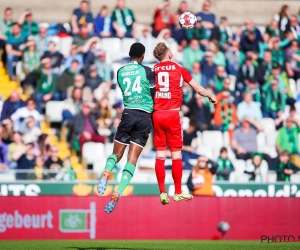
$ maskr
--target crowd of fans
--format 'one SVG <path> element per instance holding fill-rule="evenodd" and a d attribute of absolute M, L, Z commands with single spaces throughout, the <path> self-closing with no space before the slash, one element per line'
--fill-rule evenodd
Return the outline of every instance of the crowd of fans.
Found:
<path fill-rule="evenodd" d="M 183 85 L 183 97 L 182 114 L 190 119 L 189 127 L 184 132 L 183 158 L 186 169 L 192 169 L 189 187 L 196 192 L 197 187 L 193 187 L 192 177 L 202 172 L 209 175 L 216 174 L 218 180 L 228 180 L 234 166 L 228 157 L 227 148 L 221 148 L 219 159 L 215 162 L 195 153 L 197 146 L 194 142 L 197 137 L 197 131 L 216 130 L 229 134 L 232 149 L 236 158 L 245 160 L 252 159 L 252 168 L 244 170 L 251 180 L 265 180 L 260 171 L 260 164 L 265 160 L 269 168 L 277 171 L 278 180 L 289 181 L 289 176 L 299 170 L 299 154 L 298 137 L 300 122 L 300 96 L 296 90 L 290 86 L 290 79 L 297 81 L 300 77 L 300 14 L 290 13 L 289 6 L 283 5 L 279 13 L 272 17 L 264 32 L 256 26 L 253 20 L 247 18 L 242 26 L 230 27 L 230 17 L 217 17 L 211 10 L 211 1 L 205 1 L 200 12 L 196 13 L 197 22 L 193 30 L 182 30 L 178 23 L 179 15 L 190 9 L 187 2 L 182 0 L 175 14 L 170 11 L 171 1 L 164 1 L 153 11 L 154 16 L 152 25 L 140 25 L 135 18 L 134 10 L 127 8 L 125 0 L 117 0 L 117 5 L 111 14 L 106 6 L 101 7 L 95 18 L 90 11 L 88 1 L 83 0 L 71 15 L 70 30 L 63 24 L 50 25 L 46 23 L 37 23 L 34 19 L 34 11 L 26 9 L 19 19 L 15 19 L 12 8 L 5 8 L 4 17 L 0 21 L 0 47 L 3 51 L 2 59 L 11 80 L 17 79 L 15 66 L 17 62 L 22 62 L 22 70 L 26 77 L 21 82 L 24 93 L 28 94 L 32 97 L 24 102 L 17 91 L 13 91 L 9 98 L 4 102 L 1 114 L 0 141 L 0 169 L 34 169 L 35 179 L 75 179 L 69 158 L 61 160 L 57 155 L 58 149 L 50 144 L 49 136 L 42 134 L 40 124 L 46 103 L 52 100 L 63 101 L 61 133 L 67 129 L 67 138 L 71 148 L 81 157 L 83 144 L 88 141 L 103 143 L 112 142 L 122 114 L 122 98 L 116 82 L 114 82 L 113 62 L 103 46 L 100 50 L 98 42 L 110 38 L 133 38 L 145 45 L 146 49 L 144 64 L 156 64 L 152 52 L 157 42 L 165 42 L 172 51 L 175 60 L 189 70 L 196 81 L 217 96 L 218 104 L 214 107 L 204 98 L 195 94 L 188 84 Z M 263 129 L 261 118 L 272 118 L 278 132 L 276 147 L 279 156 L 275 160 L 267 154 L 258 151 L 256 136 Z M 57 40 L 72 37 L 72 43 L 67 53 L 63 53 Z M 57 170 L 64 169 L 68 175 L 43 174 L 42 168 Z M 194 167 L 189 163 L 189 159 L 198 159 L 198 164 Z M 128 58 L 123 58 L 120 62 L 125 63 Z"/>

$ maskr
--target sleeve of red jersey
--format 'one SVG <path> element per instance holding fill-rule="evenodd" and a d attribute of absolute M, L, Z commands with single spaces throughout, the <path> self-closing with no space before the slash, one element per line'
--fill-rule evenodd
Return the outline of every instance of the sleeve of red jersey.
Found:
<path fill-rule="evenodd" d="M 181 74 L 184 81 L 188 83 L 192 80 L 192 76 L 190 74 L 186 69 L 182 67 Z"/>

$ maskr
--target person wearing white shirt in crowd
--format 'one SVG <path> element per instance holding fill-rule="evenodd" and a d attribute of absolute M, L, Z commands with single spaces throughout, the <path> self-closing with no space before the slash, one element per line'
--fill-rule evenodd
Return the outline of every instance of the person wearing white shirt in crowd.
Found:
<path fill-rule="evenodd" d="M 262 113 L 260 108 L 261 104 L 257 102 L 253 101 L 253 98 L 251 92 L 245 92 L 243 96 L 244 98 L 244 100 L 240 103 L 238 104 L 237 109 L 237 115 L 240 122 L 242 121 L 245 116 L 249 118 L 252 118 L 256 120 L 256 121 L 260 121 L 262 118 Z"/>
<path fill-rule="evenodd" d="M 151 32 L 151 28 L 149 26 L 145 25 L 142 31 L 142 35 L 139 37 L 138 42 L 142 43 L 147 49 L 145 53 L 144 62 L 145 63 L 152 63 L 156 61 L 153 55 L 153 51 L 156 45 L 156 39 L 152 36 Z"/>

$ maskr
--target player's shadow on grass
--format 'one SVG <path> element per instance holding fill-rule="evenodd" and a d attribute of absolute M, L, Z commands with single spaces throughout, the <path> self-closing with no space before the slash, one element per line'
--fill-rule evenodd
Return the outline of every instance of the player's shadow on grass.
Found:
<path fill-rule="evenodd" d="M 66 249 L 84 250 L 132 250 L 132 248 L 124 247 L 68 247 Z M 150 249 L 140 248 L 134 248 L 134 250 L 148 250 Z"/>

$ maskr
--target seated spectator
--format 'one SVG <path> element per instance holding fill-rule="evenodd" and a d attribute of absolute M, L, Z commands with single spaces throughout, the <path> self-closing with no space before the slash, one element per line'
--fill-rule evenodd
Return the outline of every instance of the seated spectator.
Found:
<path fill-rule="evenodd" d="M 30 116 L 34 117 L 35 121 L 38 122 L 40 121 L 40 114 L 36 109 L 36 103 L 34 99 L 28 99 L 25 107 L 22 107 L 18 109 L 12 114 L 11 118 L 14 124 L 14 131 L 18 132 L 24 120 Z"/>
<path fill-rule="evenodd" d="M 262 59 L 265 51 L 270 50 L 272 46 L 273 40 L 278 38 L 274 37 L 271 37 L 267 31 L 263 34 L 263 41 L 259 43 L 259 59 Z"/>
<path fill-rule="evenodd" d="M 29 35 L 21 31 L 21 26 L 17 23 L 13 23 L 11 27 L 12 30 L 6 41 L 6 47 L 5 47 L 7 58 L 7 63 L 8 73 L 11 79 L 15 78 L 14 68 L 13 67 L 13 63 L 16 62 L 20 61 L 22 57 L 22 52 L 20 48 L 20 45 L 25 44 L 28 36 Z"/>
<path fill-rule="evenodd" d="M 8 167 L 9 163 L 8 158 L 8 147 L 2 140 L 3 131 L 3 127 L 0 126 L 0 170 L 4 170 Z"/>
<path fill-rule="evenodd" d="M 169 28 L 162 30 L 157 37 L 157 43 L 162 42 L 164 42 L 170 49 L 173 55 L 174 60 L 176 60 L 178 53 L 178 45 L 175 39 L 172 37 L 172 33 L 171 29 L 167 29 Z"/>
<path fill-rule="evenodd" d="M 251 118 L 255 119 L 256 121 L 260 121 L 262 118 L 261 105 L 262 104 L 254 101 L 253 100 L 252 93 L 250 92 L 244 92 L 243 97 L 244 99 L 245 100 L 238 104 L 237 109 L 237 115 L 240 122 L 242 121 L 245 116 Z"/>
<path fill-rule="evenodd" d="M 83 75 L 81 74 L 77 74 L 79 75 L 74 76 L 74 83 L 73 85 L 68 87 L 67 90 L 67 98 L 71 98 L 72 97 L 72 93 L 74 88 L 80 88 L 82 91 L 82 97 L 84 101 L 88 101 L 91 102 L 93 98 L 92 92 L 90 88 L 90 87 L 85 86 L 85 79 Z"/>
<path fill-rule="evenodd" d="M 173 16 L 170 12 L 170 2 L 167 0 L 165 0 L 156 8 L 154 16 L 154 25 L 153 34 L 155 37 L 164 29 L 169 28 L 173 25 L 174 21 L 173 20 Z"/>
<path fill-rule="evenodd" d="M 20 17 L 18 22 L 24 32 L 25 33 L 29 36 L 36 36 L 38 33 L 38 26 L 37 22 L 33 20 L 33 14 L 31 10 L 29 9 L 28 9 L 24 11 Z"/>
<path fill-rule="evenodd" d="M 256 79 L 254 78 L 250 78 L 249 81 L 247 88 L 246 86 L 246 91 L 250 92 L 252 95 L 252 97 L 253 101 L 254 101 L 261 104 L 261 109 L 263 109 L 262 104 L 262 98 L 260 88 L 258 83 Z"/>
<path fill-rule="evenodd" d="M 211 5 L 211 1 L 209 0 L 205 0 L 203 4 L 203 8 L 202 11 L 196 14 L 197 18 L 200 17 L 201 17 L 203 24 L 203 25 L 206 29 L 206 37 L 209 38 L 210 38 L 212 31 L 213 27 L 214 29 L 216 19 L 215 14 L 213 14 L 210 10 Z"/>
<path fill-rule="evenodd" d="M 213 53 L 209 51 L 208 50 L 205 54 L 205 57 L 202 59 L 201 64 L 202 72 L 203 80 L 202 78 L 202 83 L 204 87 L 209 85 L 213 80 L 217 65 L 213 62 Z"/>
<path fill-rule="evenodd" d="M 208 45 L 209 47 L 209 51 L 213 53 L 213 62 L 218 66 L 226 66 L 226 61 L 225 56 L 223 52 L 219 51 L 219 47 L 218 42 L 219 41 L 214 40 L 210 41 Z"/>
<path fill-rule="evenodd" d="M 241 50 L 245 53 L 249 51 L 254 52 L 259 52 L 259 46 L 258 39 L 257 39 L 255 31 L 249 31 L 249 33 L 248 31 L 244 37 L 243 36 L 240 43 L 241 47 Z"/>
<path fill-rule="evenodd" d="M 127 37 L 134 37 L 135 27 L 135 18 L 132 10 L 126 7 L 125 4 L 125 0 L 117 0 L 117 6 L 113 12 L 112 15 L 112 19 L 114 31 L 116 36 L 120 38 Z"/>
<path fill-rule="evenodd" d="M 32 144 L 27 144 L 25 148 L 25 149 L 20 157 L 17 161 L 17 170 L 19 170 L 21 171 L 16 174 L 16 180 L 26 180 L 27 178 L 27 170 L 33 169 L 35 162 L 34 149 L 34 145 Z"/>
<path fill-rule="evenodd" d="M 289 25 L 287 25 L 287 30 L 290 30 L 292 32 L 293 36 L 296 41 L 300 41 L 300 26 L 296 15 L 292 15 L 289 22 Z"/>
<path fill-rule="evenodd" d="M 262 85 L 266 82 L 272 71 L 272 54 L 270 50 L 266 50 L 263 55 L 263 59 L 259 62 L 256 72 L 257 80 L 261 86 Z"/>
<path fill-rule="evenodd" d="M 47 134 L 44 134 L 40 135 L 37 141 L 36 143 L 35 141 L 35 156 L 42 156 L 44 160 L 47 160 L 49 158 L 50 154 L 50 149 L 51 147 L 50 142 L 50 138 Z"/>
<path fill-rule="evenodd" d="M 277 181 L 279 181 L 290 182 L 290 178 L 292 174 L 293 174 L 300 170 L 292 163 L 290 159 L 291 159 L 290 154 L 289 152 L 284 150 L 280 153 L 279 158 L 275 164 L 275 168 L 277 173 Z"/>
<path fill-rule="evenodd" d="M 285 151 L 289 152 L 292 157 L 292 162 L 296 165 L 300 167 L 299 160 L 299 148 L 298 135 L 300 131 L 300 121 L 295 119 L 291 117 L 288 117 L 286 121 L 286 126 L 279 129 L 276 141 L 276 147 L 279 153 Z"/>
<path fill-rule="evenodd" d="M 72 92 L 72 97 L 65 100 L 64 101 L 63 109 L 62 114 L 63 119 L 62 120 L 62 124 L 65 124 L 65 122 L 71 120 L 77 115 L 80 113 L 82 102 L 83 102 L 82 97 L 82 89 L 78 88 L 74 88 Z"/>
<path fill-rule="evenodd" d="M 25 106 L 26 104 L 20 97 L 19 92 L 15 90 L 14 90 L 8 99 L 4 101 L 1 113 L 1 117 L 0 121 L 2 121 L 6 119 L 11 117 L 11 116 L 16 110 Z"/>
<path fill-rule="evenodd" d="M 94 91 L 94 90 L 98 88 L 103 81 L 101 77 L 98 74 L 97 68 L 96 65 L 92 65 L 89 69 L 88 74 L 85 81 L 85 86 L 90 88 L 93 93 Z"/>
<path fill-rule="evenodd" d="M 13 142 L 8 145 L 8 155 L 9 167 L 10 169 L 14 169 L 17 168 L 17 161 L 26 149 L 25 145 L 22 140 L 22 136 L 19 132 L 15 132 L 13 135 Z"/>
<path fill-rule="evenodd" d="M 223 99 L 223 95 L 225 95 L 226 96 L 229 91 L 230 94 L 230 102 L 234 104 L 236 106 L 238 105 L 240 101 L 239 100 L 239 96 L 236 95 L 236 92 L 231 90 L 230 88 L 231 82 L 230 78 L 226 77 L 228 78 L 224 78 L 223 83 L 223 85 L 219 93 L 216 94 L 216 98 L 218 102 L 221 102 Z"/>
<path fill-rule="evenodd" d="M 74 135 L 74 139 L 79 141 L 80 147 L 80 155 L 83 146 L 85 142 L 89 141 L 94 142 L 104 143 L 106 138 L 103 136 L 99 135 L 97 131 L 97 127 L 96 118 L 91 113 L 91 109 L 90 105 L 86 102 L 85 101 L 82 105 L 81 112 L 74 118 L 73 125 Z"/>
<path fill-rule="evenodd" d="M 171 27 L 172 33 L 172 37 L 174 38 L 178 45 L 178 51 L 180 52 L 186 47 L 188 42 L 187 43 L 187 38 L 186 31 L 188 30 L 182 29 L 178 21 L 180 16 L 178 15 L 180 14 L 175 14 L 174 17 L 174 23 Z"/>
<path fill-rule="evenodd" d="M 47 23 L 40 23 L 39 25 L 39 29 L 38 33 L 34 38 L 36 43 L 36 47 L 39 57 L 42 57 L 47 50 L 48 50 L 48 46 L 51 39 L 51 37 L 47 35 L 48 27 L 49 29 L 49 24 Z"/>
<path fill-rule="evenodd" d="M 86 25 L 82 25 L 79 30 L 79 31 L 75 36 L 74 34 L 73 40 L 73 44 L 77 45 L 78 47 L 78 52 L 81 52 L 83 46 L 88 42 L 91 37 L 89 34 L 89 31 L 87 26 Z"/>
<path fill-rule="evenodd" d="M 236 86 L 236 90 L 237 90 L 241 93 L 245 91 L 246 86 L 248 86 L 250 77 L 251 78 L 255 78 L 256 76 L 256 69 L 254 65 L 253 64 L 253 60 L 251 56 L 247 54 L 246 58 L 245 63 L 240 67 L 237 78 Z"/>
<path fill-rule="evenodd" d="M 299 46 L 297 41 L 293 41 L 292 40 L 291 45 L 287 50 L 286 48 L 286 63 L 285 65 L 288 76 L 296 81 L 299 79 L 300 79 L 300 51 Z"/>
<path fill-rule="evenodd" d="M 279 25 L 278 21 L 277 21 L 274 19 L 272 19 L 271 23 L 266 28 L 266 33 L 271 37 L 280 37 L 280 32 Z"/>
<path fill-rule="evenodd" d="M 4 19 L 3 17 L 0 21 L 0 47 L 1 49 L 5 49 L 5 44 L 8 37 L 11 33 L 11 29 L 13 22 L 13 12 L 11 8 L 10 7 L 6 7 L 4 11 Z M 3 54 L 1 59 L 4 63 L 6 61 L 2 59 L 6 59 L 5 58 Z"/>
<path fill-rule="evenodd" d="M 231 145 L 233 149 L 237 159 L 241 159 L 246 160 L 251 159 L 251 157 L 252 153 L 257 152 L 257 144 L 256 137 L 257 133 L 263 130 L 262 125 L 254 120 L 250 118 L 244 117 L 241 123 L 241 127 L 236 128 L 233 134 L 232 142 Z M 270 159 L 270 158 L 271 157 L 266 154 L 262 154 L 265 160 L 269 163 Z"/>
<path fill-rule="evenodd" d="M 106 82 L 102 82 L 100 86 L 95 90 L 93 94 L 94 94 L 94 99 L 98 100 L 98 101 L 105 97 L 108 98 L 110 106 L 114 105 L 114 104 L 119 102 L 123 103 L 123 99 L 118 99 L 118 97 L 116 93 L 116 90 L 111 89 L 111 84 L 110 84 Z"/>
<path fill-rule="evenodd" d="M 282 67 L 284 64 L 284 54 L 282 49 L 280 48 L 279 43 L 280 42 L 279 38 L 277 38 L 272 40 L 272 47 L 271 51 L 272 55 L 272 63 L 277 63 Z"/>
<path fill-rule="evenodd" d="M 286 27 L 289 23 L 289 15 L 290 17 L 289 6 L 287 5 L 283 5 L 279 13 L 274 16 L 273 19 L 276 20 L 279 24 L 280 33 L 280 37 L 283 38 L 283 34 L 286 29 Z"/>
<path fill-rule="evenodd" d="M 67 93 L 68 88 L 74 85 L 74 79 L 79 73 L 79 60 L 78 62 L 75 58 L 68 69 L 67 67 L 64 72 L 58 79 L 58 84 L 57 89 L 59 93 L 60 97 L 60 100 L 62 100 L 66 99 Z"/>
<path fill-rule="evenodd" d="M 152 63 L 156 61 L 156 60 L 153 55 L 153 51 L 156 45 L 156 39 L 152 36 L 151 32 L 151 28 L 149 26 L 145 25 L 143 28 L 141 36 L 138 38 L 138 42 L 143 44 L 147 49 L 145 52 L 145 56 L 143 62 L 146 63 Z"/>
<path fill-rule="evenodd" d="M 223 92 L 223 100 L 215 105 L 214 122 L 214 124 L 219 131 L 223 132 L 228 131 L 232 135 L 233 131 L 238 123 L 238 121 L 236 109 L 235 105 L 230 102 L 230 93 L 228 92 Z"/>
<path fill-rule="evenodd" d="M 231 46 L 226 50 L 225 55 L 227 63 L 227 70 L 230 75 L 238 76 L 237 75 L 239 70 L 242 64 L 244 63 L 245 59 L 245 55 L 240 49 L 240 45 L 238 41 L 237 40 L 233 40 L 231 43 Z"/>
<path fill-rule="evenodd" d="M 22 68 L 23 66 L 23 71 L 26 75 L 33 72 L 39 68 L 40 63 L 40 59 L 38 53 L 36 49 L 36 45 L 34 40 L 31 40 L 26 43 L 26 48 L 24 52 L 23 53 L 23 61 Z"/>
<path fill-rule="evenodd" d="M 226 76 L 225 67 L 223 66 L 217 66 L 213 81 L 213 86 L 215 90 L 215 92 L 219 92 L 223 90 L 223 81 L 224 81 Z"/>
<path fill-rule="evenodd" d="M 33 170 L 35 171 L 33 172 L 28 174 L 27 179 L 30 180 L 34 180 L 38 181 L 47 180 L 49 179 L 48 173 L 46 173 L 45 168 L 45 162 L 42 156 L 39 156 L 35 158 L 35 165 Z"/>
<path fill-rule="evenodd" d="M 217 161 L 217 169 L 216 173 L 217 177 L 217 180 L 221 180 L 221 181 L 225 180 L 229 180 L 229 175 L 230 177 L 231 172 L 235 171 L 235 169 L 232 163 L 228 157 L 228 150 L 224 147 L 223 146 L 220 150 L 220 154 Z"/>
<path fill-rule="evenodd" d="M 214 196 L 214 192 L 212 188 L 213 184 L 213 174 L 215 173 L 216 169 L 213 165 L 212 167 L 212 162 L 207 159 L 206 157 L 202 156 L 201 155 L 198 159 L 198 163 L 197 164 L 193 169 L 187 181 L 187 185 L 189 189 L 192 193 L 193 195 Z"/>
<path fill-rule="evenodd" d="M 199 62 L 201 61 L 204 54 L 199 47 L 199 43 L 198 40 L 194 39 L 192 39 L 189 44 L 183 51 L 183 60 L 182 64 L 187 70 L 191 71 L 194 63 Z"/>
<path fill-rule="evenodd" d="M 36 142 L 39 137 L 42 133 L 40 128 L 36 126 L 36 122 L 34 118 L 35 117 L 29 116 L 30 117 L 26 118 L 25 123 L 24 122 L 20 129 L 20 133 L 23 135 L 22 138 L 23 142 L 26 144 L 32 143 Z"/>
<path fill-rule="evenodd" d="M 48 159 L 47 159 L 45 163 L 45 167 L 49 170 L 50 170 L 49 174 L 49 178 L 52 180 L 55 180 L 55 178 L 58 172 L 61 170 L 63 162 L 62 161 L 58 156 L 58 148 L 54 146 L 52 146 L 50 150 L 50 155 Z"/>
<path fill-rule="evenodd" d="M 79 54 L 78 51 L 78 46 L 76 44 L 72 44 L 71 46 L 70 53 L 66 59 L 64 63 L 64 67 L 65 69 L 69 69 L 70 68 L 72 63 L 74 60 L 78 61 L 78 71 L 80 71 L 83 67 L 83 58 L 82 54 Z"/>
<path fill-rule="evenodd" d="M 261 167 L 263 160 L 263 155 L 260 153 L 256 152 L 252 154 L 251 158 L 251 164 L 247 166 L 244 172 L 246 174 L 249 176 L 249 181 L 263 182 L 263 183 L 267 182 L 267 172 L 264 172 L 264 171 Z"/>
<path fill-rule="evenodd" d="M 13 133 L 14 135 L 13 123 L 11 119 L 12 118 L 8 118 L 2 121 L 3 128 L 2 135 L 2 141 L 6 144 L 8 145 L 9 144 L 13 141 Z"/>
<path fill-rule="evenodd" d="M 57 46 L 55 42 L 53 41 L 52 40 L 49 44 L 48 49 L 49 50 L 45 52 L 43 56 L 43 58 L 49 58 L 51 61 L 51 70 L 52 68 L 57 75 L 60 71 L 60 67 L 62 64 L 64 58 L 62 54 L 58 51 L 57 50 Z"/>
<path fill-rule="evenodd" d="M 94 20 L 94 32 L 99 36 L 102 38 L 104 38 L 111 37 L 113 29 L 112 25 L 112 21 L 111 18 L 108 13 L 108 7 L 105 5 L 103 5 Z"/>
<path fill-rule="evenodd" d="M 97 54 L 98 58 L 95 62 L 96 65 L 98 70 L 98 74 L 102 79 L 104 82 L 111 83 L 112 79 L 112 69 L 111 65 L 107 63 L 106 58 L 106 52 L 102 51 Z"/>
<path fill-rule="evenodd" d="M 191 75 L 196 82 L 200 85 L 204 87 L 202 83 L 202 79 L 201 64 L 199 62 L 195 62 L 192 67 L 192 70 Z"/>
<path fill-rule="evenodd" d="M 92 14 L 89 9 L 89 1 L 83 0 L 80 4 L 80 8 L 74 9 L 73 14 L 72 12 L 71 22 L 72 32 L 73 34 L 77 34 L 79 33 L 79 29 L 83 26 L 86 26 L 88 30 L 88 32 L 92 32 L 93 30 L 93 18 Z"/>
<path fill-rule="evenodd" d="M 242 37 L 244 37 L 248 35 L 249 33 L 253 32 L 255 37 L 254 40 L 257 42 L 261 42 L 262 40 L 262 36 L 260 30 L 256 27 L 255 26 L 253 22 L 254 21 L 250 19 L 246 19 L 245 24 L 245 28 L 242 33 Z"/>
<path fill-rule="evenodd" d="M 99 100 L 96 104 L 96 106 L 93 110 L 93 112 L 92 112 L 97 120 L 98 126 L 99 129 L 107 129 L 109 128 L 111 124 L 112 112 L 108 97 L 103 97 L 103 98 Z M 99 131 L 99 133 L 102 134 L 100 130 Z"/>
<path fill-rule="evenodd" d="M 194 28 L 189 30 L 186 30 L 186 34 L 188 41 L 192 41 L 190 40 L 195 39 L 199 41 L 201 45 L 201 46 L 206 47 L 208 43 L 206 32 L 206 30 L 203 24 L 202 19 L 200 16 L 197 16 L 197 23 L 196 23 Z"/>
<path fill-rule="evenodd" d="M 232 33 L 231 28 L 230 30 L 229 23 L 227 17 L 221 17 L 219 26 L 215 26 L 213 30 L 212 31 L 211 40 L 216 40 L 219 42 L 219 46 L 222 51 L 223 51 L 227 50 L 229 42 L 229 39 L 231 39 Z"/>
<path fill-rule="evenodd" d="M 42 66 L 37 73 L 37 86 L 35 98 L 36 98 L 37 109 L 39 113 L 42 113 L 42 104 L 47 102 L 51 100 L 59 100 L 59 94 L 55 91 L 57 91 L 57 75 L 52 72 L 51 69 L 51 59 L 47 57 L 41 61 L 42 65 Z"/>
<path fill-rule="evenodd" d="M 71 161 L 70 157 L 64 158 L 62 168 L 59 174 L 58 175 L 62 177 L 60 178 L 64 181 L 73 181 L 77 179 L 76 176 L 76 174 L 72 167 L 71 162 Z"/>

